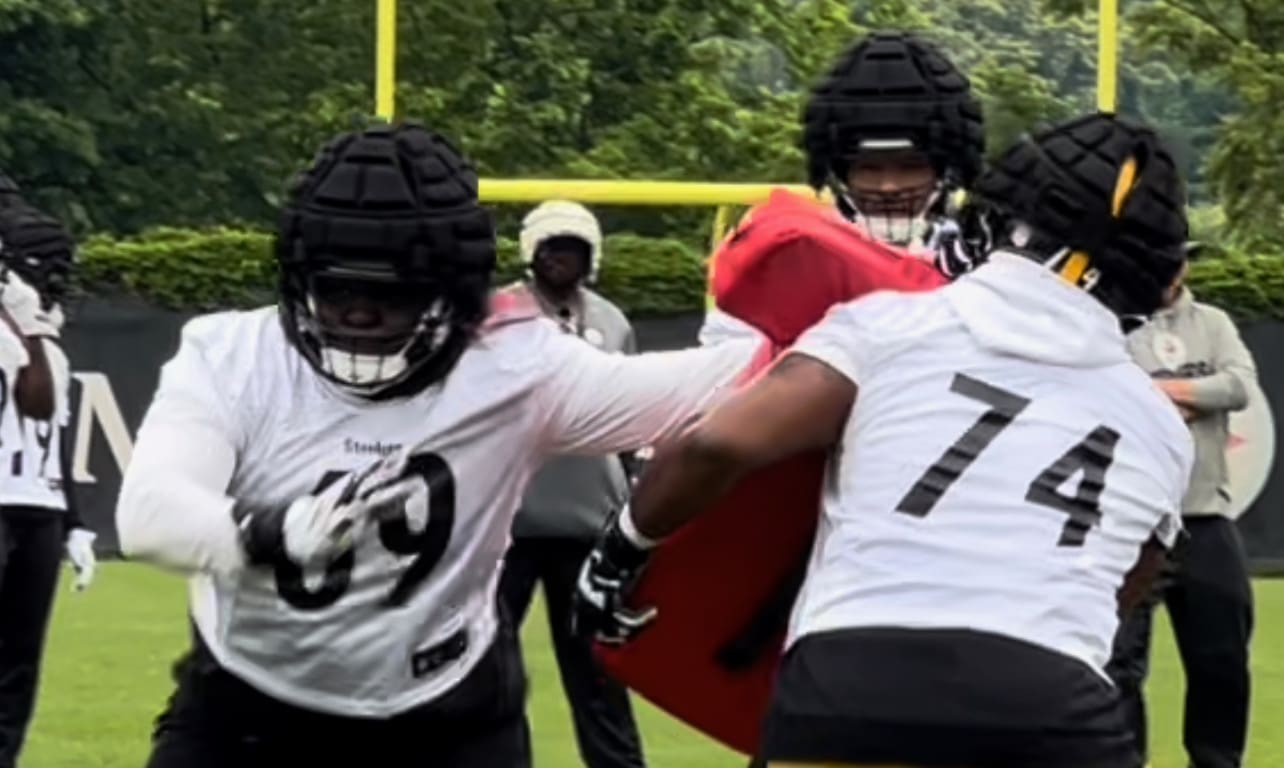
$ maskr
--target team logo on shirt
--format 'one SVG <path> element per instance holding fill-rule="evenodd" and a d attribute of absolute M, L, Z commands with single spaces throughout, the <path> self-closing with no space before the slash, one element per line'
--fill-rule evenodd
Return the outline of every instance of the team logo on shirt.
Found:
<path fill-rule="evenodd" d="M 1232 518 L 1237 518 L 1249 509 L 1263 490 L 1269 478 L 1275 460 L 1275 427 L 1271 408 L 1258 386 L 1251 386 L 1249 396 L 1249 405 L 1243 410 L 1231 413 L 1229 421 L 1229 434 L 1226 449 L 1230 489 L 1230 506 L 1228 512 Z"/>
<path fill-rule="evenodd" d="M 381 441 L 369 442 L 351 438 L 345 438 L 343 445 L 345 453 L 373 456 L 386 456 L 390 455 L 402 447 L 400 443 L 385 443 Z"/>
<path fill-rule="evenodd" d="M 1187 361 L 1187 349 L 1183 340 L 1175 334 L 1161 331 L 1154 334 L 1152 341 L 1152 350 L 1160 363 L 1166 370 L 1177 370 Z"/>

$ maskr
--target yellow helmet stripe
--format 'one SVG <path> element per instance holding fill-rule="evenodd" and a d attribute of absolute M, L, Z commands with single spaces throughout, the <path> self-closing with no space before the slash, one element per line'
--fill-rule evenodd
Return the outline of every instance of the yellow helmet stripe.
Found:
<path fill-rule="evenodd" d="M 1137 162 L 1135 157 L 1129 156 L 1121 166 L 1112 196 L 1111 209 L 1111 218 L 1119 218 L 1129 196 L 1135 187 L 1137 172 Z M 1085 253 L 1078 250 L 1069 255 L 1065 263 L 1059 271 L 1061 277 L 1073 284 L 1077 285 L 1089 267 L 1089 256 Z"/>
<path fill-rule="evenodd" d="M 1111 214 L 1112 218 L 1118 218 L 1121 214 L 1127 199 L 1135 186 L 1137 171 L 1137 163 L 1135 157 L 1129 156 L 1122 165 L 1118 176 L 1112 198 Z"/>
<path fill-rule="evenodd" d="M 1072 284 L 1077 285 L 1089 266 L 1089 259 L 1086 253 L 1079 251 L 1075 251 L 1070 254 L 1059 271 L 1059 275 Z"/>

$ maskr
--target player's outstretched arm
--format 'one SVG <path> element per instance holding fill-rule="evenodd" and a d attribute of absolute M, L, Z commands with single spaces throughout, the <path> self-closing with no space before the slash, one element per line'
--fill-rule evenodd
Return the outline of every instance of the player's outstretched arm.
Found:
<path fill-rule="evenodd" d="M 840 443 L 857 396 L 857 385 L 864 371 L 874 366 L 881 340 L 890 335 L 870 319 L 888 315 L 885 298 L 874 302 L 869 299 L 838 307 L 800 337 L 792 349 L 755 382 L 724 401 L 672 442 L 658 445 L 655 456 L 636 487 L 631 502 L 612 520 L 585 562 L 576 585 L 575 631 L 607 643 L 627 643 L 655 619 L 655 610 L 630 608 L 627 594 L 647 560 L 653 546 L 718 500 L 747 472 L 798 454 L 830 449 Z"/>
<path fill-rule="evenodd" d="M 770 354 L 762 341 L 753 339 L 733 340 L 711 347 L 633 355 L 606 354 L 579 340 L 560 335 L 550 341 L 547 358 L 552 374 L 539 392 L 546 415 L 543 446 L 550 454 L 605 454 L 636 450 L 673 434 L 727 392 L 727 387 L 748 369 L 757 354 Z"/>
<path fill-rule="evenodd" d="M 651 547 L 712 504 L 746 472 L 796 454 L 829 448 L 839 442 L 857 391 L 854 381 L 818 359 L 795 351 L 782 359 L 760 380 L 723 403 L 672 443 L 660 446 L 634 492 L 632 502 L 609 525 L 582 568 L 576 587 L 575 631 L 612 645 L 626 642 L 648 626 L 657 614 L 653 608 L 635 609 L 628 605 L 627 593 L 647 559 Z"/>
<path fill-rule="evenodd" d="M 805 452 L 832 449 L 839 441 L 858 392 L 854 382 L 825 363 L 801 352 L 792 352 L 775 364 L 764 377 L 723 403 L 669 445 L 661 445 L 633 495 L 630 515 L 638 533 L 650 540 L 662 539 L 704 510 L 728 491 L 742 476 L 756 469 Z"/>

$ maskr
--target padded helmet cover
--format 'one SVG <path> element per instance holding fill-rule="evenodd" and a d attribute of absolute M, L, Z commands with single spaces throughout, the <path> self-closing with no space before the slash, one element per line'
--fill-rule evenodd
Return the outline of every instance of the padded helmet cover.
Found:
<path fill-rule="evenodd" d="M 1162 304 L 1162 296 L 1185 261 L 1184 247 L 1188 236 L 1184 185 L 1172 154 L 1153 128 L 1108 114 L 1092 114 L 1067 121 L 1018 142 L 1001 156 L 975 184 L 971 194 L 1007 223 L 998 225 L 1011 233 L 1015 223 L 1023 224 L 1049 248 L 1084 252 L 1099 278 L 1091 291 L 1120 315 L 1149 315 Z M 1135 163 L 1130 185 L 1124 165 Z"/>
<path fill-rule="evenodd" d="M 288 337 L 320 373 L 335 378 L 321 363 L 321 342 L 314 331 L 307 300 L 310 278 L 323 274 L 341 278 L 395 280 L 421 284 L 433 302 L 419 338 L 405 352 L 407 368 L 395 382 L 371 382 L 367 393 L 390 397 L 423 388 L 450 370 L 471 335 L 485 318 L 490 282 L 497 261 L 493 217 L 477 200 L 478 179 L 474 168 L 445 138 L 414 122 L 392 126 L 380 125 L 341 135 L 322 147 L 310 166 L 296 177 L 280 217 L 275 246 L 280 275 L 282 321 Z"/>
<path fill-rule="evenodd" d="M 818 190 L 866 140 L 910 139 L 918 150 L 927 155 L 942 178 L 955 185 L 969 186 L 982 169 L 985 144 L 981 103 L 972 94 L 969 80 L 936 46 L 910 33 L 882 33 L 870 34 L 846 51 L 810 94 L 803 116 L 803 142 L 808 160 L 809 183 Z"/>
<path fill-rule="evenodd" d="M 44 308 L 48 309 L 64 300 L 69 289 L 76 258 L 76 245 L 73 237 L 58 220 L 24 203 L 20 203 L 9 207 L 0 207 L 0 259 L 4 267 L 17 273 L 40 294 Z"/>

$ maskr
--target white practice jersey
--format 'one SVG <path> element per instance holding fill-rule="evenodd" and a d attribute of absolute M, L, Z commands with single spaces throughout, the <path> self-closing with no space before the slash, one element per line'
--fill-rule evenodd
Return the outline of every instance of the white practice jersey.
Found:
<path fill-rule="evenodd" d="M 962 628 L 1006 635 L 1077 658 L 1103 674 L 1117 625 L 1117 591 L 1152 534 L 1169 547 L 1180 529 L 1179 510 L 1192 462 L 1191 437 L 1173 406 L 1129 358 L 1115 317 L 1094 299 L 1032 261 L 997 253 L 990 264 L 938 291 L 913 295 L 880 293 L 837 308 L 799 340 L 794 350 L 822 360 L 858 385 L 857 401 L 827 475 L 822 516 L 803 590 L 792 615 L 790 637 L 853 627 Z"/>
<path fill-rule="evenodd" d="M 5 419 L 14 406 L 16 380 L 22 368 L 28 364 L 29 358 L 22 340 L 6 322 L 0 322 L 0 419 Z M 16 434 L 8 435 L 4 430 L 4 424 L 0 422 L 0 469 L 5 466 L 11 454 L 21 446 L 20 436 Z M 0 480 L 4 480 L 4 475 L 0 472 Z M 4 485 L 0 482 L 0 494 Z"/>
<path fill-rule="evenodd" d="M 275 309 L 207 316 L 188 323 L 177 355 L 166 364 L 124 481 L 117 516 L 125 552 L 197 572 L 191 583 L 192 611 L 201 634 L 220 664 L 267 694 L 295 705 L 347 716 L 385 717 L 428 702 L 459 684 L 491 645 L 497 627 L 496 584 L 515 512 L 530 475 L 553 453 L 617 453 L 682 427 L 749 363 L 757 345 L 728 343 L 715 349 L 635 356 L 605 354 L 542 319 L 527 319 L 488 331 L 468 349 L 443 383 L 406 399 L 377 403 L 350 397 L 319 377 L 287 342 Z M 404 446 L 413 447 L 411 470 L 423 479 L 423 493 L 408 503 L 402 517 L 370 527 L 351 552 L 315 574 L 292 567 L 227 567 L 229 547 L 240 557 L 230 512 L 232 497 L 257 507 L 282 506 L 317 489 L 341 472 L 357 469 Z"/>
<path fill-rule="evenodd" d="M 0 467 L 0 504 L 29 506 L 66 511 L 66 498 L 63 485 L 61 458 L 62 430 L 69 425 L 70 413 L 69 404 L 70 370 L 68 359 L 56 341 L 41 339 L 53 380 L 55 402 L 53 419 L 41 421 L 20 415 L 11 395 L 6 397 L 0 415 L 0 448 L 3 452 Z"/>
<path fill-rule="evenodd" d="M 698 333 L 698 343 L 704 347 L 730 340 L 765 339 L 764 335 L 750 324 L 711 305 L 706 311 L 705 317 Z"/>

